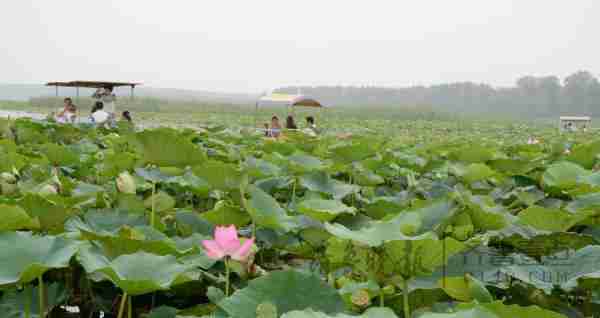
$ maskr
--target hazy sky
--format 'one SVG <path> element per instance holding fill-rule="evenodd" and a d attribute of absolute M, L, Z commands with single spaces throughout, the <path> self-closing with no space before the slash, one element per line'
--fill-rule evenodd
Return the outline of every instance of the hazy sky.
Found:
<path fill-rule="evenodd" d="M 518 76 L 555 74 L 562 77 L 580 69 L 600 73 L 600 1 L 596 0 L 436 0 L 401 1 L 303 0 L 206 1 L 176 0 L 163 1 L 147 0 L 0 0 L 0 83 L 35 83 L 53 80 L 112 80 L 141 81 L 150 86 L 200 89 L 227 92 L 258 92 L 285 85 L 336 85 L 340 84 L 402 86 L 462 81 L 486 82 L 498 86 L 512 85 Z"/>

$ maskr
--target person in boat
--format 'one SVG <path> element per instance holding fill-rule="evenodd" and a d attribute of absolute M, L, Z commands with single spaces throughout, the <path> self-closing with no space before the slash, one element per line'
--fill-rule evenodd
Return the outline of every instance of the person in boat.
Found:
<path fill-rule="evenodd" d="M 64 99 L 64 106 L 62 111 L 61 111 L 56 115 L 55 120 L 60 123 L 74 123 L 76 118 L 77 107 L 74 105 L 71 98 L 68 97 Z"/>
<path fill-rule="evenodd" d="M 104 106 L 104 110 L 108 112 L 109 113 L 114 113 L 115 109 L 115 103 L 116 97 L 112 90 L 115 89 L 111 86 L 105 86 L 105 87 L 97 89 L 95 93 L 91 96 L 93 97 L 100 100 L 103 104 Z"/>
<path fill-rule="evenodd" d="M 298 129 L 293 117 L 294 116 L 288 115 L 286 119 L 286 129 L 291 129 L 295 130 Z"/>
<path fill-rule="evenodd" d="M 104 110 L 104 105 L 102 102 L 98 101 L 98 103 L 97 101 L 92 109 L 92 112 L 90 116 L 90 121 L 95 124 L 101 125 L 107 123 L 107 122 L 110 118 L 110 114 Z"/>
<path fill-rule="evenodd" d="M 122 120 L 127 122 L 132 123 L 132 118 L 130 113 L 127 109 L 126 111 L 122 112 L 121 120 L 122 118 Z"/>
<path fill-rule="evenodd" d="M 277 116 L 273 116 L 271 120 L 271 126 L 269 132 L 270 130 L 270 137 L 276 138 L 280 137 L 282 128 L 279 122 L 279 118 Z"/>
<path fill-rule="evenodd" d="M 318 133 L 317 124 L 316 126 L 314 117 L 310 116 L 309 115 L 306 119 L 307 126 L 304 132 L 312 136 L 316 136 Z"/>

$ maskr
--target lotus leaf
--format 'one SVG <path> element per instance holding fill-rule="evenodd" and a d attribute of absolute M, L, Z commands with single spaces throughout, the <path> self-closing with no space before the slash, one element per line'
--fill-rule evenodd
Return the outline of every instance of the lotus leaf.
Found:
<path fill-rule="evenodd" d="M 284 314 L 294 310 L 302 310 L 310 308 L 331 314 L 339 313 L 344 311 L 344 303 L 336 290 L 322 282 L 320 278 L 311 274 L 294 271 L 274 271 L 263 277 L 250 281 L 247 287 L 236 292 L 231 296 L 222 300 L 218 305 L 232 317 L 241 318 L 252 318 L 257 317 L 256 310 L 260 304 L 268 302 L 276 306 L 278 314 Z"/>
<path fill-rule="evenodd" d="M 68 267 L 70 260 L 78 250 L 80 244 L 60 237 L 50 236 L 37 236 L 27 232 L 6 232 L 0 234 L 0 264 L 0 285 L 5 285 L 21 283 L 28 283 L 40 276 L 50 269 Z"/>
<path fill-rule="evenodd" d="M 333 200 L 312 199 L 302 201 L 298 206 L 298 211 L 304 214 L 312 217 L 317 220 L 327 222 L 332 220 L 341 213 L 355 214 L 355 208 L 347 206 L 343 203 L 339 201 Z"/>

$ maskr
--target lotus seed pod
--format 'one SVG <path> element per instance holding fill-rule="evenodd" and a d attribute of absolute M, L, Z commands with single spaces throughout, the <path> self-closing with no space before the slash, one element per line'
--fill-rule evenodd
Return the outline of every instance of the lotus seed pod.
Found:
<path fill-rule="evenodd" d="M 369 294 L 366 290 L 362 289 L 354 292 L 351 296 L 351 302 L 355 305 L 361 307 L 365 307 L 369 305 L 370 303 L 370 296 Z"/>
<path fill-rule="evenodd" d="M 18 190 L 18 188 L 16 184 L 13 184 L 2 181 L 1 183 L 0 181 L 0 193 L 3 195 L 10 195 L 15 194 Z"/>
<path fill-rule="evenodd" d="M 136 186 L 134 178 L 127 172 L 123 172 L 117 177 L 116 182 L 119 192 L 124 193 L 131 194 L 135 194 L 136 192 Z"/>
<path fill-rule="evenodd" d="M 269 302 L 265 302 L 258 305 L 256 309 L 256 314 L 257 318 L 276 318 L 278 317 L 277 313 L 277 309 L 275 305 Z"/>
<path fill-rule="evenodd" d="M 0 176 L 4 182 L 12 184 L 16 183 L 16 177 L 12 174 L 7 172 L 3 172 Z"/>

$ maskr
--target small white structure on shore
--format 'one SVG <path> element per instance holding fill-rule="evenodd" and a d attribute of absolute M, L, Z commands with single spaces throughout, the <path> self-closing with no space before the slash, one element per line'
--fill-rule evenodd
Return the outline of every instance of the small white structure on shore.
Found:
<path fill-rule="evenodd" d="M 580 130 L 584 132 L 591 128 L 591 116 L 560 116 L 559 119 L 559 133 L 568 132 L 575 132 Z"/>

